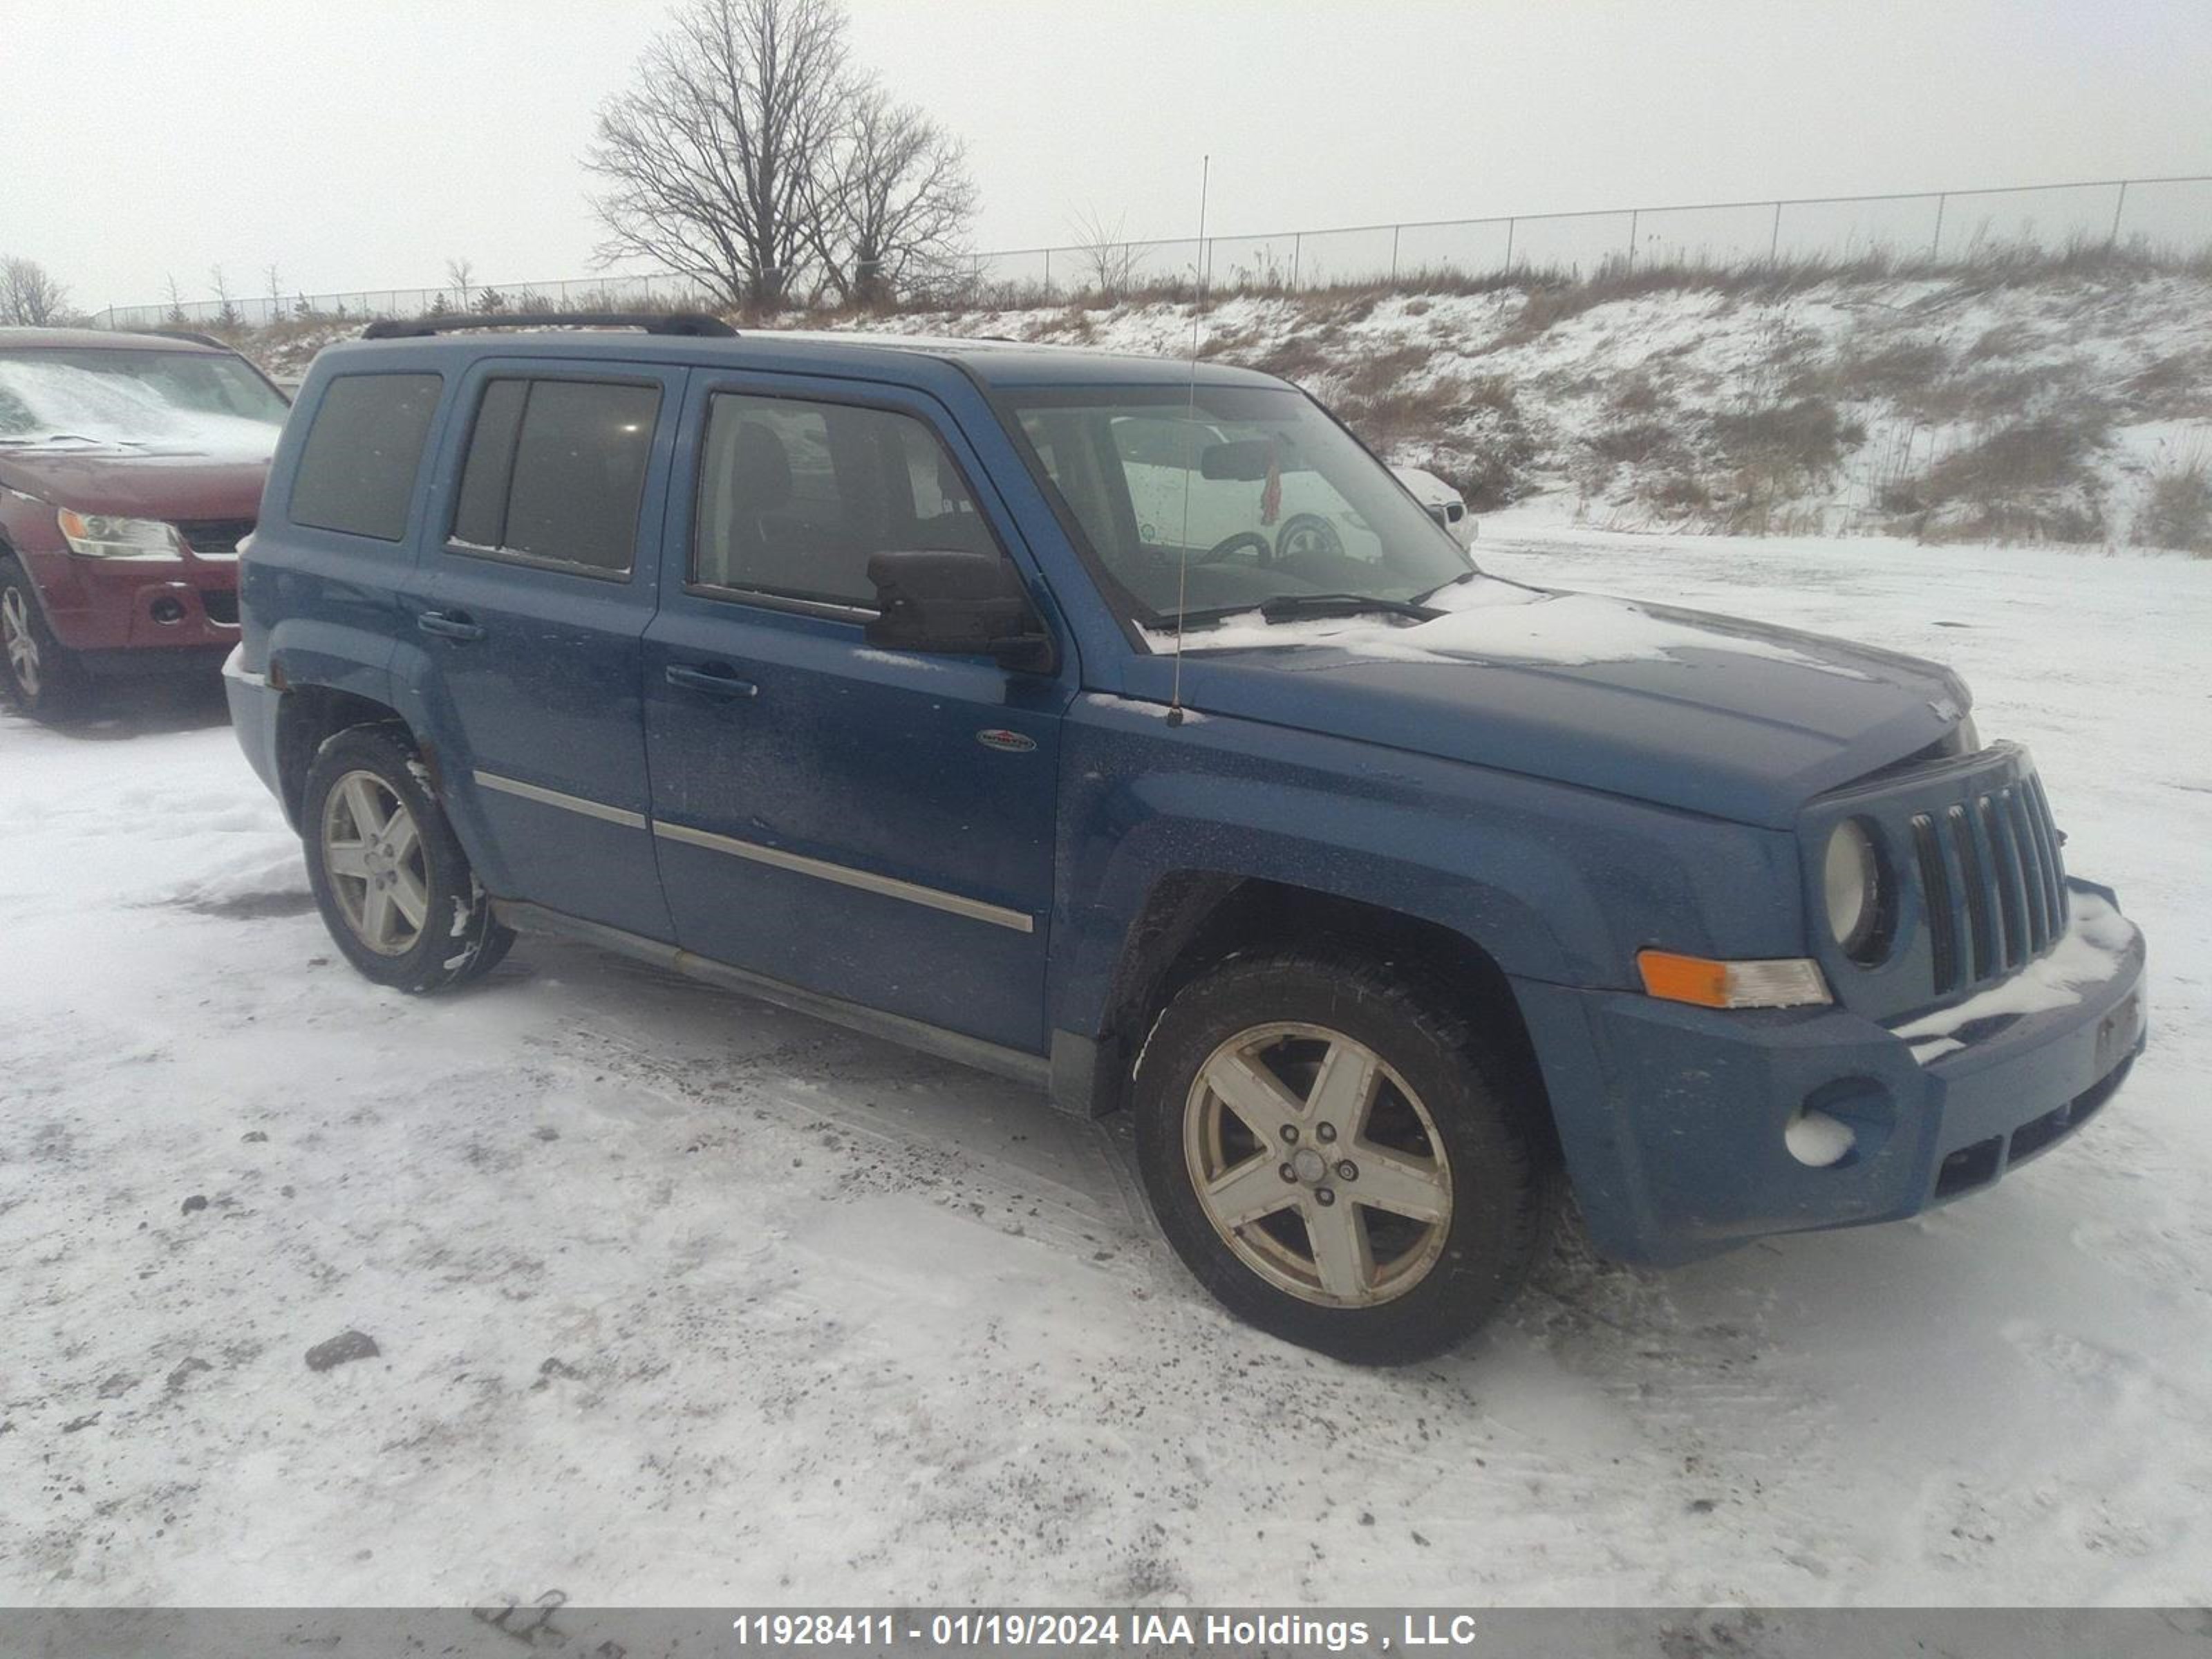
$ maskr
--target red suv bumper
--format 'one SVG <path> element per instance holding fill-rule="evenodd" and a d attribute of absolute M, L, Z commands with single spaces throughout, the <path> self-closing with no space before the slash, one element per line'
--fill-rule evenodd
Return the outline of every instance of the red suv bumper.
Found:
<path fill-rule="evenodd" d="M 180 561 L 93 560 L 59 551 L 25 556 L 56 638 L 94 668 L 130 666 L 118 658 L 145 652 L 226 650 L 239 639 L 236 556 L 206 557 L 188 552 Z"/>

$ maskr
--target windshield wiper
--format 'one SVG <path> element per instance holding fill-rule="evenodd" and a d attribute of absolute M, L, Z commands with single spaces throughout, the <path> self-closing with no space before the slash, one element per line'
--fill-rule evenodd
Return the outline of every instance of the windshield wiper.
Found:
<path fill-rule="evenodd" d="M 1271 623 L 1304 618 L 1379 613 L 1401 616 L 1421 621 L 1431 620 L 1446 613 L 1413 601 L 1343 592 L 1333 593 L 1285 593 L 1262 602 L 1258 608 L 1263 617 Z"/>
<path fill-rule="evenodd" d="M 1447 613 L 1415 602 L 1350 593 L 1297 593 L 1274 596 L 1257 603 L 1248 602 L 1163 612 L 1155 626 L 1163 629 L 1209 626 L 1233 617 L 1257 614 L 1269 623 L 1301 619 L 1376 613 L 1404 616 L 1418 621 L 1428 621 Z"/>

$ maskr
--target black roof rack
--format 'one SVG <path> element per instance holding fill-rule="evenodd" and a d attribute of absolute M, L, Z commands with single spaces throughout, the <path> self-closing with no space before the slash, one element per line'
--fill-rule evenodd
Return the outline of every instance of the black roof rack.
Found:
<path fill-rule="evenodd" d="M 446 332 L 476 329 L 567 327 L 632 327 L 659 335 L 723 337 L 735 337 L 737 331 L 720 319 L 698 313 L 548 312 L 477 314 L 426 315 L 410 319 L 378 319 L 368 324 L 361 337 L 367 339 L 425 338 Z"/>
<path fill-rule="evenodd" d="M 221 340 L 206 333 L 180 328 L 157 327 L 131 331 L 157 337 L 177 339 L 229 351 L 234 349 Z"/>

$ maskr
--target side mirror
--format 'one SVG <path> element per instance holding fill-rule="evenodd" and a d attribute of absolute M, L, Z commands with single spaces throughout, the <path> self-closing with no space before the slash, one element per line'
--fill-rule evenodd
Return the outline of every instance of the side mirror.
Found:
<path fill-rule="evenodd" d="M 939 654 L 990 655 L 1006 667 L 1047 673 L 1056 665 L 1051 638 L 1038 621 L 1010 563 L 996 554 L 942 550 L 878 552 L 869 558 L 866 573 L 878 594 L 878 614 L 865 629 L 866 641 L 878 648 Z"/>

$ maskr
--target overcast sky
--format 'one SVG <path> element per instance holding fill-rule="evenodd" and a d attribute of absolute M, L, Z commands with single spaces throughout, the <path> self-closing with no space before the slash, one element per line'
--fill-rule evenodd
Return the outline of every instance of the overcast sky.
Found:
<path fill-rule="evenodd" d="M 984 249 L 1068 242 L 1085 211 L 1143 237 L 1189 234 L 1201 153 L 1212 155 L 1212 224 L 1222 233 L 1666 203 L 2212 172 L 2212 0 L 1652 0 L 1647 3 L 1258 0 L 851 0 L 855 56 L 967 140 L 983 204 L 975 241 Z M 599 100 L 623 85 L 666 0 L 8 0 L 0 4 L 0 251 L 41 259 L 86 307 L 157 300 L 173 272 L 189 298 L 205 298 L 218 261 L 239 293 L 262 292 L 272 261 L 288 292 L 439 283 L 447 256 L 471 258 L 480 278 L 506 283 L 587 274 L 594 240 L 580 156 Z"/>

